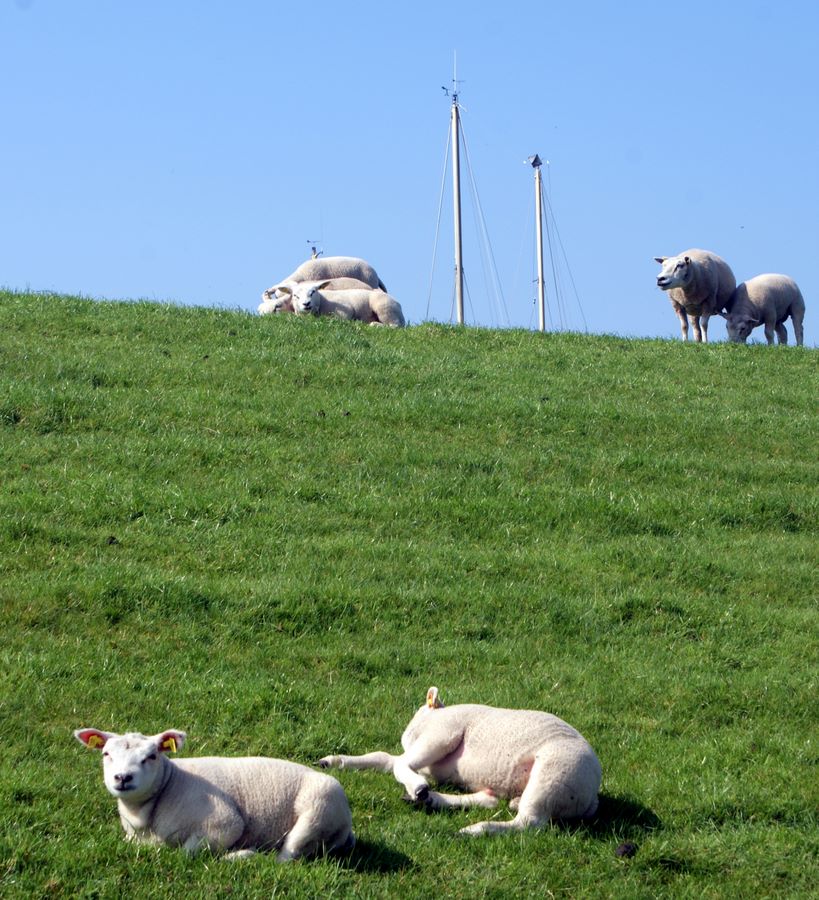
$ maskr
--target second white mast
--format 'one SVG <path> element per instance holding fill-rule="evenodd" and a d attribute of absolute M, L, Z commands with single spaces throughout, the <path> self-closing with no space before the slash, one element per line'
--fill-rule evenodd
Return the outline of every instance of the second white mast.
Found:
<path fill-rule="evenodd" d="M 455 260 L 455 295 L 457 323 L 464 325 L 463 277 L 461 214 L 460 171 L 460 160 L 459 156 L 460 142 L 460 116 L 458 98 L 457 63 L 455 63 L 453 78 L 453 87 L 451 113 L 451 138 L 453 166 L 452 178 L 453 182 L 453 208 L 454 230 Z"/>

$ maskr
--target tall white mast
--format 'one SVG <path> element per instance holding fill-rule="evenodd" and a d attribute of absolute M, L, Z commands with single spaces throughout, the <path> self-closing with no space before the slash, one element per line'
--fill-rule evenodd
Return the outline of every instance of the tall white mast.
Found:
<path fill-rule="evenodd" d="M 460 141 L 460 118 L 458 98 L 457 63 L 455 56 L 451 113 L 451 140 L 453 156 L 453 203 L 454 225 L 455 261 L 455 291 L 457 320 L 458 324 L 464 324 L 463 281 L 461 218 L 460 171 L 459 149 Z"/>
<path fill-rule="evenodd" d="M 539 327 L 540 332 L 545 332 L 545 290 L 542 229 L 542 185 L 541 170 L 542 162 L 539 156 L 536 154 L 527 160 L 535 170 L 535 198 L 536 240 L 538 275 L 538 293 Z"/>

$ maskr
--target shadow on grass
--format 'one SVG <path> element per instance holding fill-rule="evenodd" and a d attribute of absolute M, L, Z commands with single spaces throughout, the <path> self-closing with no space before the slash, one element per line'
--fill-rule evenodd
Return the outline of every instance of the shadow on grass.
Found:
<path fill-rule="evenodd" d="M 396 872 L 413 868 L 415 864 L 413 860 L 404 854 L 394 850 L 383 843 L 357 839 L 355 846 L 350 853 L 341 858 L 343 866 L 361 873 L 371 873 L 384 874 Z"/>
<path fill-rule="evenodd" d="M 599 807 L 593 819 L 573 826 L 595 837 L 603 839 L 618 838 L 633 838 L 662 828 L 662 821 L 652 810 L 629 797 L 618 797 L 601 794 L 599 798 Z"/>

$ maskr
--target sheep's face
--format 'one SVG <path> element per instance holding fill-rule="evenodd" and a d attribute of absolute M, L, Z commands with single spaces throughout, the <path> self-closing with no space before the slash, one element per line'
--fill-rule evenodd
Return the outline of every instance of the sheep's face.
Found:
<path fill-rule="evenodd" d="M 740 315 L 734 316 L 728 315 L 726 319 L 726 325 L 729 339 L 731 342 L 744 343 L 750 335 L 752 331 L 759 323 L 752 318 L 745 315 Z"/>
<path fill-rule="evenodd" d="M 151 797 L 160 785 L 164 768 L 163 754 L 181 749 L 185 739 L 185 732 L 169 731 L 150 737 L 137 733 L 121 735 L 89 729 L 75 731 L 76 738 L 90 748 L 102 750 L 104 784 L 111 794 L 129 805 L 139 805 Z"/>
<path fill-rule="evenodd" d="M 323 282 L 306 282 L 298 285 L 293 292 L 293 306 L 294 312 L 298 315 L 320 314 L 322 296 L 320 291 L 329 284 L 328 280 Z"/>
<path fill-rule="evenodd" d="M 262 295 L 262 301 L 258 308 L 258 313 L 261 315 L 272 314 L 284 312 L 293 312 L 293 308 L 290 288 L 285 289 L 282 285 L 276 285 L 264 291 Z"/>
<path fill-rule="evenodd" d="M 293 312 L 293 308 L 291 299 L 288 295 L 278 296 L 273 289 L 263 292 L 262 298 L 262 302 L 258 307 L 258 313 L 261 315 L 280 313 Z"/>
<path fill-rule="evenodd" d="M 658 257 L 654 259 L 661 264 L 661 271 L 657 277 L 657 284 L 661 290 L 666 291 L 676 288 L 685 288 L 691 280 L 691 259 L 687 257 Z"/>

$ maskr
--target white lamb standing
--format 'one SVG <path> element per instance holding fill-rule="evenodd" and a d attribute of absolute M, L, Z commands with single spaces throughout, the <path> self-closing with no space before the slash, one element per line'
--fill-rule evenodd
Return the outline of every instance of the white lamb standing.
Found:
<path fill-rule="evenodd" d="M 552 714 L 530 710 L 505 709 L 471 703 L 445 707 L 438 698 L 438 688 L 430 687 L 425 704 L 416 713 L 400 739 L 404 752 L 397 756 L 378 751 L 359 756 L 331 755 L 319 760 L 319 766 L 347 769 L 376 769 L 391 774 L 405 787 L 410 800 L 421 802 L 433 810 L 456 807 L 496 807 L 499 797 L 510 799 L 510 809 L 517 812 L 515 818 L 507 821 L 483 821 L 460 830 L 467 835 L 490 834 L 542 826 L 553 820 L 590 818 L 597 810 L 602 767 L 593 749 L 577 730 Z M 470 792 L 465 794 L 448 794 L 430 790 L 427 777 L 439 783 L 448 783 Z"/>
<path fill-rule="evenodd" d="M 400 303 L 385 291 L 370 289 L 348 290 L 328 290 L 329 281 L 311 281 L 290 285 L 282 284 L 277 287 L 290 295 L 294 312 L 298 315 L 329 315 L 348 320 L 356 320 L 375 325 L 384 325 L 396 327 L 405 326 L 405 321 Z"/>
<path fill-rule="evenodd" d="M 662 268 L 656 283 L 663 291 L 667 291 L 673 308 L 680 321 L 683 340 L 687 340 L 689 318 L 693 327 L 695 340 L 707 342 L 707 328 L 710 317 L 718 314 L 730 304 L 736 285 L 735 277 L 729 265 L 722 258 L 711 252 L 697 249 L 689 249 L 676 256 L 668 257 L 655 257 L 655 261 L 661 264 Z"/>
<path fill-rule="evenodd" d="M 257 309 L 260 315 L 280 313 L 293 313 L 292 292 L 298 282 L 283 282 L 264 291 L 262 295 L 262 302 Z M 357 289 L 370 290 L 371 286 L 358 279 L 347 277 L 342 277 L 328 280 L 328 290 L 350 290 Z"/>
<path fill-rule="evenodd" d="M 121 822 L 128 840 L 182 847 L 191 855 L 204 848 L 214 852 L 226 852 L 229 858 L 244 858 L 260 850 L 278 849 L 277 861 L 285 861 L 326 851 L 351 849 L 355 843 L 349 805 L 343 789 L 336 779 L 296 763 L 263 757 L 206 757 L 172 760 L 165 754 L 182 749 L 187 734 L 172 729 L 150 737 L 135 732 L 122 735 L 84 727 L 73 732 L 76 738 L 88 748 L 102 750 L 104 782 L 109 792 L 117 798 Z"/>
<path fill-rule="evenodd" d="M 803 342 L 803 322 L 805 311 L 805 303 L 798 285 L 789 277 L 778 274 L 762 274 L 742 283 L 737 287 L 729 310 L 726 316 L 729 340 L 733 342 L 745 342 L 753 329 L 762 324 L 768 345 L 773 344 L 775 332 L 780 344 L 787 344 L 787 332 L 783 323 L 790 317 L 792 321 L 796 344 L 801 346 Z"/>

